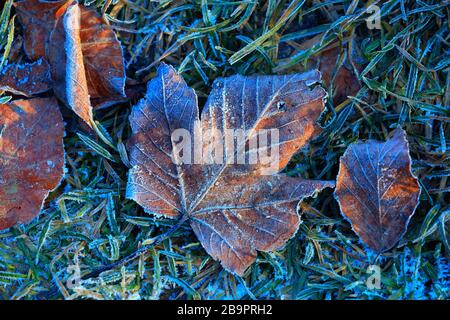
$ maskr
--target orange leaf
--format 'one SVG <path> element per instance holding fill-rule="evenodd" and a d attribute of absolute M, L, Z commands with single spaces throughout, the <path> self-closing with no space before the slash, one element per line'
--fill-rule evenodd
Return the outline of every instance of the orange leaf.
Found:
<path fill-rule="evenodd" d="M 130 119 L 133 135 L 129 142 L 131 168 L 127 189 L 127 196 L 142 205 L 147 212 L 171 218 L 188 217 L 193 229 L 206 251 L 214 258 L 219 260 L 226 269 L 241 275 L 256 258 L 256 251 L 270 251 L 282 247 L 295 233 L 300 222 L 296 209 L 299 201 L 327 187 L 333 187 L 335 183 L 327 181 L 314 181 L 291 177 L 279 173 L 286 165 L 295 152 L 307 144 L 320 130 L 315 122 L 323 110 L 326 94 L 321 87 L 315 85 L 320 79 L 320 74 L 316 70 L 300 74 L 281 76 L 258 76 L 252 77 L 234 76 L 216 80 L 200 119 L 196 94 L 172 68 L 163 64 L 158 69 L 157 75 L 148 85 L 146 97 L 133 107 Z M 220 136 L 224 137 L 222 161 L 209 163 L 209 154 L 204 152 L 203 162 L 181 162 L 179 147 L 172 135 L 180 129 L 194 138 L 198 129 L 204 132 L 216 132 L 214 139 Z M 249 143 L 265 129 L 278 130 L 280 140 L 272 146 L 279 146 L 279 159 L 272 174 L 266 174 L 263 162 L 235 164 L 239 151 L 245 150 L 245 158 L 256 152 Z M 234 144 L 234 139 L 226 135 L 228 129 L 241 129 L 243 134 L 235 149 L 231 149 L 230 143 Z M 207 151 L 209 144 L 206 138 L 201 144 L 202 152 Z"/>
<path fill-rule="evenodd" d="M 91 126 L 93 121 L 91 99 L 100 99 L 104 102 L 120 100 L 124 97 L 125 73 L 124 69 L 122 48 L 114 32 L 94 10 L 87 9 L 74 0 L 67 0 L 52 2 L 48 2 L 44 0 L 25 0 L 15 3 L 19 18 L 24 27 L 26 52 L 30 58 L 44 57 L 49 61 L 55 94 L 71 108 L 87 123 Z"/>
<path fill-rule="evenodd" d="M 419 201 L 420 189 L 418 181 L 411 171 L 411 161 L 405 132 L 401 129 L 396 129 L 391 139 L 385 142 L 370 140 L 363 143 L 358 142 L 350 145 L 341 159 L 335 194 L 339 203 L 344 216 L 351 221 L 354 230 L 369 247 L 379 253 L 392 248 L 406 231 L 407 225 Z"/>
<path fill-rule="evenodd" d="M 30 60 L 37 60 L 43 57 L 46 57 L 46 51 L 50 35 L 55 25 L 58 11 L 64 10 L 68 4 L 69 4 L 73 1 L 71 0 L 47 1 L 43 0 L 23 0 L 14 3 L 18 18 L 23 27 L 24 39 L 24 48 L 27 55 Z"/>
<path fill-rule="evenodd" d="M 61 19 L 59 19 L 55 28 L 52 33 L 49 48 L 49 59 L 51 66 L 51 72 L 54 83 L 54 91 L 56 96 L 63 101 L 82 119 L 89 125 L 93 127 L 93 115 L 88 88 L 83 55 L 81 48 L 80 27 L 80 9 L 78 5 L 71 5 L 67 10 Z"/>
<path fill-rule="evenodd" d="M 124 87 L 125 85 L 125 77 L 122 47 L 111 27 L 105 24 L 103 20 L 96 11 L 88 9 L 80 5 L 80 18 L 81 22 L 80 35 L 81 46 L 88 84 L 88 90 L 91 98 L 99 98 L 114 97 L 116 98 L 125 97 Z"/>
<path fill-rule="evenodd" d="M 64 151 L 63 147 L 64 125 L 56 100 L 52 98 L 36 98 L 28 100 L 17 100 L 11 103 L 0 105 L 0 180 L 1 184 L 0 193 L 0 230 L 8 228 L 18 223 L 28 222 L 39 213 L 44 201 L 50 192 L 58 186 L 64 174 Z"/>

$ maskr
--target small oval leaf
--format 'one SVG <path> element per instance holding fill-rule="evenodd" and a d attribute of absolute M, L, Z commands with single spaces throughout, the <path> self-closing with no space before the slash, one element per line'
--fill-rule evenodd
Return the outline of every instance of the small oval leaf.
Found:
<path fill-rule="evenodd" d="M 394 131 L 392 138 L 385 142 L 372 140 L 362 143 L 355 143 L 350 145 L 341 159 L 335 194 L 343 214 L 351 223 L 354 230 L 369 247 L 378 253 L 385 251 L 393 247 L 406 231 L 407 225 L 419 201 L 420 189 L 417 179 L 411 172 L 411 161 L 405 131 L 399 128 Z"/>

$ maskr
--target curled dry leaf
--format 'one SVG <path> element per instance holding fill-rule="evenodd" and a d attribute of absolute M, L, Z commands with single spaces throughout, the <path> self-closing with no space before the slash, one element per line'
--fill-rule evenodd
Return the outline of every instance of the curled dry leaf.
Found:
<path fill-rule="evenodd" d="M 353 96 L 357 94 L 361 87 L 349 61 L 347 56 L 340 67 L 339 64 L 340 51 L 338 47 L 331 47 L 325 49 L 318 54 L 312 57 L 307 65 L 307 68 L 316 68 L 321 72 L 323 81 L 328 88 L 333 81 L 333 101 L 335 105 L 342 103 L 349 96 Z M 299 47 L 304 50 L 310 49 L 321 41 L 323 35 L 320 34 L 302 43 Z M 337 71 L 337 72 L 333 79 L 333 75 Z"/>
<path fill-rule="evenodd" d="M 64 130 L 63 121 L 56 100 L 52 98 L 37 98 L 28 100 L 17 100 L 11 103 L 0 105 L 0 230 L 10 227 L 18 223 L 27 222 L 38 214 L 49 192 L 57 187 L 64 174 L 64 155 L 63 142 Z"/>
<path fill-rule="evenodd" d="M 300 222 L 297 210 L 299 200 L 312 195 L 326 187 L 333 187 L 335 183 L 327 181 L 314 181 L 291 177 L 277 173 L 284 168 L 294 153 L 318 133 L 319 129 L 315 122 L 322 111 L 326 94 L 321 87 L 315 85 L 320 79 L 320 74 L 316 70 L 301 74 L 281 76 L 266 76 L 244 77 L 239 75 L 216 80 L 200 119 L 196 94 L 172 68 L 164 64 L 158 68 L 157 76 L 148 84 L 146 97 L 133 107 L 130 121 L 133 133 L 128 145 L 132 167 L 129 173 L 127 196 L 140 204 L 147 212 L 172 218 L 188 217 L 193 230 L 207 252 L 227 269 L 240 275 L 255 259 L 257 250 L 268 251 L 280 248 L 294 235 Z M 262 129 L 279 129 L 279 160 L 273 174 L 266 175 L 262 164 L 235 164 L 238 150 L 245 148 L 246 157 L 256 150 L 249 147 L 249 143 Z M 181 159 L 185 154 L 180 151 L 178 140 L 171 135 L 179 129 L 193 136 L 194 141 L 198 132 L 214 132 L 215 137 L 222 136 L 224 140 L 223 156 L 216 161 L 208 162 L 212 153 L 207 152 L 209 139 L 205 139 L 199 144 L 204 156 L 203 161 L 190 163 Z M 234 139 L 225 133 L 231 129 L 243 130 L 242 139 L 238 140 L 233 150 Z"/>
<path fill-rule="evenodd" d="M 28 97 L 51 90 L 50 68 L 48 63 L 43 58 L 33 63 L 20 65 L 16 64 L 8 65 L 2 72 L 0 76 L 0 90 L 11 92 L 11 93 Z"/>
<path fill-rule="evenodd" d="M 87 123 L 92 126 L 92 109 L 90 99 L 99 99 L 112 101 L 121 100 L 124 96 L 125 76 L 122 47 L 111 27 L 105 24 L 101 17 L 93 10 L 88 9 L 73 0 L 65 0 L 53 2 L 42 0 L 24 0 L 15 4 L 20 20 L 24 27 L 26 52 L 30 58 L 41 57 L 47 58 L 51 66 L 51 74 L 54 84 L 55 94 L 77 113 Z"/>
<path fill-rule="evenodd" d="M 379 253 L 392 248 L 406 231 L 407 225 L 419 201 L 420 189 L 418 181 L 411 171 L 411 161 L 405 132 L 399 128 L 394 131 L 393 137 L 384 143 L 372 140 L 362 143 L 355 143 L 349 146 L 341 160 L 335 193 L 343 214 L 351 223 L 354 230 L 369 247 Z"/>
<path fill-rule="evenodd" d="M 126 96 L 124 91 L 126 75 L 125 77 L 122 47 L 114 32 L 109 25 L 105 24 L 102 18 L 95 10 L 91 10 L 79 5 L 80 11 L 80 16 L 79 16 L 81 27 L 79 31 L 80 35 L 80 46 L 82 51 L 85 68 L 86 76 L 88 80 L 88 92 L 92 98 L 115 98 L 119 99 Z"/>
<path fill-rule="evenodd" d="M 338 64 L 339 51 L 338 47 L 324 51 L 319 57 L 316 58 L 318 64 L 317 68 L 321 71 L 324 82 L 328 87 L 332 82 L 333 88 L 333 101 L 336 106 L 346 100 L 350 96 L 354 96 L 357 94 L 361 87 L 349 63 L 345 60 L 338 70 L 334 78 L 333 77 L 335 71 Z"/>
<path fill-rule="evenodd" d="M 54 83 L 54 91 L 56 96 L 63 101 L 82 119 L 89 125 L 93 127 L 93 113 L 89 94 L 85 69 L 81 47 L 80 28 L 80 10 L 78 5 L 71 5 L 67 10 L 63 17 L 57 21 L 57 25 L 52 33 L 49 48 L 49 59 L 51 66 L 51 72 Z"/>
<path fill-rule="evenodd" d="M 47 56 L 46 52 L 51 33 L 54 28 L 56 21 L 64 12 L 66 7 L 70 4 L 71 0 L 50 1 L 42 0 L 21 0 L 14 3 L 18 18 L 23 27 L 24 43 L 25 52 L 30 60 L 36 60 Z"/>

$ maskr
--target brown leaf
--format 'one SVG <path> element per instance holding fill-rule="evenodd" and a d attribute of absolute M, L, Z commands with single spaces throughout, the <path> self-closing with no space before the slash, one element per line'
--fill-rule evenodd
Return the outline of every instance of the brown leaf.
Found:
<path fill-rule="evenodd" d="M 61 19 L 58 20 L 56 26 L 51 35 L 49 49 L 49 59 L 51 67 L 51 73 L 54 84 L 54 91 L 56 96 L 63 101 L 82 119 L 89 125 L 93 127 L 93 115 L 88 88 L 83 55 L 81 48 L 80 27 L 80 9 L 78 5 L 71 5 L 67 10 Z"/>
<path fill-rule="evenodd" d="M 29 57 L 43 56 L 47 58 L 51 66 L 51 75 L 54 82 L 55 94 L 77 113 L 88 124 L 92 126 L 92 108 L 90 100 L 99 98 L 106 103 L 123 100 L 124 95 L 125 75 L 122 48 L 114 32 L 94 10 L 87 9 L 74 0 L 66 0 L 54 2 L 49 2 L 42 0 L 24 0 L 15 4 L 17 11 L 24 28 L 25 36 L 25 47 Z"/>
<path fill-rule="evenodd" d="M 312 68 L 316 68 L 321 72 L 323 81 L 328 88 L 333 80 L 333 75 L 337 70 L 333 83 L 333 101 L 336 106 L 346 100 L 348 96 L 354 96 L 357 94 L 361 87 L 349 61 L 348 57 L 346 57 L 342 65 L 338 69 L 338 60 L 340 52 L 339 47 L 333 46 L 335 47 L 326 48 L 318 54 L 312 57 L 307 65 L 307 69 Z M 310 49 L 321 41 L 323 35 L 320 34 L 302 43 L 299 47 L 304 50 Z"/>
<path fill-rule="evenodd" d="M 335 48 L 323 52 L 317 59 L 318 63 L 318 67 L 322 74 L 323 80 L 328 87 L 333 82 L 333 99 L 335 106 L 346 100 L 350 96 L 354 96 L 357 94 L 361 87 L 349 63 L 344 62 L 344 63 L 338 70 L 333 81 L 333 75 L 337 66 L 339 54 L 339 48 Z"/>
<path fill-rule="evenodd" d="M 112 100 L 112 98 L 119 99 L 125 96 L 124 86 L 126 77 L 125 76 L 122 47 L 111 27 L 105 24 L 101 17 L 96 11 L 88 9 L 80 5 L 80 15 L 81 25 L 80 34 L 81 46 L 88 84 L 88 90 L 91 98 L 104 98 L 108 97 Z"/>
<path fill-rule="evenodd" d="M 420 189 L 418 181 L 411 171 L 411 161 L 405 132 L 400 128 L 395 130 L 392 138 L 385 142 L 372 140 L 362 143 L 355 143 L 349 146 L 340 162 L 340 168 L 337 181 L 336 196 L 344 216 L 351 221 L 354 230 L 368 246 L 378 253 L 385 251 L 393 247 L 406 231 L 407 225 L 419 201 Z"/>
<path fill-rule="evenodd" d="M 29 221 L 39 213 L 45 199 L 51 190 L 55 189 L 59 184 L 64 172 L 64 154 L 63 143 L 64 129 L 62 117 L 55 98 L 37 98 L 28 100 L 17 100 L 11 103 L 0 105 L 0 229 L 8 228 L 16 224 Z"/>
<path fill-rule="evenodd" d="M 296 209 L 299 200 L 312 195 L 325 187 L 332 187 L 335 183 L 327 181 L 312 181 L 277 173 L 270 175 L 263 174 L 264 165 L 260 164 L 234 164 L 237 151 L 246 148 L 246 155 L 255 150 L 249 147 L 249 141 L 261 129 L 278 128 L 280 140 L 279 144 L 280 160 L 275 172 L 282 170 L 295 152 L 304 145 L 320 131 L 315 122 L 322 111 L 326 94 L 320 86 L 314 86 L 320 79 L 320 74 L 316 71 L 293 75 L 244 77 L 239 75 L 216 80 L 200 119 L 195 92 L 189 87 L 173 68 L 163 64 L 158 69 L 157 76 L 148 84 L 146 97 L 133 107 L 130 119 L 133 135 L 128 144 L 132 168 L 129 173 L 127 196 L 142 205 L 147 212 L 172 218 L 183 216 L 189 218 L 192 228 L 207 252 L 229 270 L 241 274 L 256 259 L 256 250 L 268 251 L 280 248 L 294 235 L 300 222 Z M 194 135 L 201 128 L 204 132 L 211 127 L 225 134 L 225 129 L 243 129 L 245 139 L 238 143 L 233 154 L 225 147 L 223 162 L 208 164 L 201 162 L 191 164 L 182 161 L 179 146 L 171 137 L 177 128 Z M 226 145 L 235 140 L 224 134 Z M 205 151 L 208 144 L 205 138 L 200 148 Z"/>
<path fill-rule="evenodd" d="M 20 65 L 16 64 L 8 65 L 2 72 L 0 76 L 0 90 L 11 92 L 11 93 L 28 97 L 51 90 L 50 68 L 48 64 L 45 60 L 41 59 L 33 63 Z"/>
<path fill-rule="evenodd" d="M 37 60 L 43 57 L 46 57 L 46 51 L 50 35 L 55 25 L 57 18 L 63 14 L 65 9 L 73 0 L 48 1 L 44 0 L 23 0 L 14 3 L 18 18 L 23 27 L 24 41 L 24 46 L 25 52 L 30 60 Z"/>

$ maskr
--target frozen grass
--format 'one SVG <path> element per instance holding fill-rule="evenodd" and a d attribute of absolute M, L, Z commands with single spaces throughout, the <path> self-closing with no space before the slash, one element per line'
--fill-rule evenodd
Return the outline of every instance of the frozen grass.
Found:
<path fill-rule="evenodd" d="M 228 1 L 214 0 L 178 1 L 122 0 L 85 1 L 88 6 L 97 8 L 116 29 L 124 48 L 128 77 L 144 82 L 151 78 L 160 60 L 174 65 L 199 95 L 200 104 L 204 103 L 212 82 L 216 77 L 234 74 L 279 74 L 299 71 L 307 60 L 326 46 L 335 45 L 356 64 L 361 64 L 360 77 L 362 88 L 358 94 L 336 106 L 329 102 L 323 119 L 324 131 L 309 148 L 299 153 L 289 167 L 288 173 L 314 179 L 336 179 L 339 158 L 349 144 L 359 139 L 373 138 L 383 140 L 398 123 L 408 132 L 414 171 L 423 187 L 420 204 L 406 234 L 397 247 L 378 257 L 365 248 L 342 217 L 330 189 L 300 206 L 304 222 L 296 235 L 282 251 L 261 254 L 242 279 L 226 272 L 206 254 L 187 223 L 155 247 L 149 246 L 156 237 L 170 229 L 177 222 L 148 216 L 135 202 L 125 199 L 127 160 L 124 144 L 130 133 L 127 117 L 133 102 L 95 111 L 95 116 L 114 142 L 109 146 L 94 136 L 87 134 L 70 111 L 63 109 L 67 125 L 65 143 L 68 169 L 64 182 L 50 197 L 42 214 L 28 224 L 15 227 L 0 233 L 0 298 L 7 299 L 98 299 L 227 299 L 232 298 L 281 299 L 448 299 L 450 294 L 449 240 L 450 214 L 448 201 L 450 165 L 449 158 L 449 138 L 450 102 L 448 1 L 380 1 L 382 30 L 368 30 L 365 20 L 369 4 L 378 2 L 336 0 L 322 1 Z M 17 25 L 14 29 L 14 13 L 7 0 L 0 18 L 0 64 L 5 66 L 8 60 L 24 61 L 23 54 L 14 48 L 22 29 Z M 366 287 L 367 269 L 370 264 L 381 265 L 382 289 L 370 290 Z M 310 50 L 301 52 L 298 47 L 303 41 L 324 32 L 323 42 Z M 99 270 L 130 255 L 137 256 L 98 275 Z M 84 279 L 76 281 L 77 268 Z M 7 102 L 8 96 L 2 95 L 0 99 Z"/>

